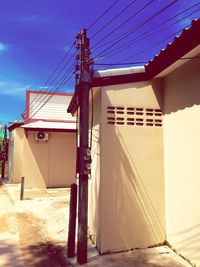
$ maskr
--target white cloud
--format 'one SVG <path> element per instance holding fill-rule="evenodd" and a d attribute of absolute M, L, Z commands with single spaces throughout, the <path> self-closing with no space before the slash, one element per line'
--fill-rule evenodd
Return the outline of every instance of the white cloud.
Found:
<path fill-rule="evenodd" d="M 0 52 L 3 52 L 8 50 L 8 46 L 4 43 L 0 42 Z"/>
<path fill-rule="evenodd" d="M 25 90 L 26 90 L 31 87 L 29 85 L 25 85 L 17 82 L 1 81 L 0 82 L 0 94 L 3 95 L 8 95 L 12 96 L 19 97 L 19 98 L 24 96 Z"/>
<path fill-rule="evenodd" d="M 53 87 L 51 86 L 39 86 L 40 91 L 41 90 L 46 89 L 51 89 Z"/>

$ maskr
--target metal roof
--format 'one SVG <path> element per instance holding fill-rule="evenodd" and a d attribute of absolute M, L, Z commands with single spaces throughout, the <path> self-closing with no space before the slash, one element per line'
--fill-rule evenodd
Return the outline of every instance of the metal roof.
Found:
<path fill-rule="evenodd" d="M 110 76 L 124 75 L 138 73 L 144 73 L 145 71 L 145 70 L 144 66 L 135 66 L 133 67 L 119 68 L 115 69 L 101 70 L 94 71 L 93 78 L 102 77 L 108 77 L 106 76 L 112 77 Z"/>
<path fill-rule="evenodd" d="M 76 130 L 76 123 L 58 122 L 54 122 L 44 121 L 38 120 L 40 121 L 30 122 L 32 123 L 27 123 L 21 126 L 23 128 L 29 130 L 62 130 Z"/>
<path fill-rule="evenodd" d="M 149 78 L 153 78 L 154 77 L 173 64 L 184 56 L 200 44 L 200 19 L 197 19 L 193 20 L 190 26 L 186 28 L 177 36 L 175 36 L 172 42 L 167 44 L 165 48 L 161 50 L 159 54 L 155 55 L 153 59 L 152 59 L 145 65 L 145 69 L 147 74 Z"/>
<path fill-rule="evenodd" d="M 94 72 L 92 79 L 91 87 L 94 87 L 111 85 L 127 83 L 143 81 L 151 80 L 159 74 L 168 69 L 168 70 L 172 71 L 174 69 L 169 67 L 174 65 L 175 63 L 181 59 L 186 55 L 199 46 L 200 42 L 200 19 L 192 20 L 191 26 L 184 29 L 180 35 L 174 37 L 173 42 L 167 44 L 166 48 L 162 49 L 158 55 L 157 55 L 147 64 L 143 67 L 136 67 L 116 69 L 110 69 L 102 71 L 98 71 Z M 78 91 L 75 91 L 68 108 L 68 112 L 74 114 L 79 104 L 78 97 Z M 196 49 L 195 53 L 198 53 L 199 49 Z M 145 71 L 143 70 L 145 66 Z"/>

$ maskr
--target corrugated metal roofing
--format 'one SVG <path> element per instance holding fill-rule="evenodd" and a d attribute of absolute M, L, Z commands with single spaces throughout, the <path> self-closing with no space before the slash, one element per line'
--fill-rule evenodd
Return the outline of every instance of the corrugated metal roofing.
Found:
<path fill-rule="evenodd" d="M 52 95 L 50 99 L 47 102 L 47 97 L 45 94 L 41 96 L 41 93 L 33 92 L 29 91 L 29 102 L 28 109 L 29 107 L 28 113 L 28 117 L 32 119 L 55 120 L 59 120 L 74 121 L 74 119 L 71 115 L 71 114 L 67 113 L 67 108 L 71 100 L 72 96 L 66 95 Z"/>
<path fill-rule="evenodd" d="M 140 68 L 135 72 L 129 73 L 131 67 L 124 71 L 124 68 L 118 69 L 114 74 L 114 70 L 98 71 L 99 75 L 95 74 L 92 80 L 92 86 L 94 87 L 111 85 L 118 84 L 136 82 L 141 81 L 150 80 L 163 71 L 168 68 L 182 57 L 192 50 L 200 44 L 200 19 L 196 19 L 192 21 L 191 25 L 183 30 L 180 35 L 174 37 L 173 42 L 167 44 L 165 48 L 161 50 L 159 54 L 154 56 L 154 58 L 150 60 L 148 64 L 145 65 L 145 72 Z M 78 97 L 77 98 L 77 94 L 76 90 L 70 103 L 68 108 L 68 112 L 76 113 L 75 112 L 79 104 L 77 101 Z M 139 73 L 138 70 L 142 70 Z"/>
<path fill-rule="evenodd" d="M 161 49 L 160 53 L 156 55 L 151 59 L 149 61 L 147 64 L 144 65 L 147 66 L 152 62 L 158 57 L 164 53 L 166 53 L 170 46 L 175 44 L 180 37 L 183 38 L 183 37 L 186 33 L 188 31 L 197 24 L 200 20 L 200 19 L 194 19 L 191 24 L 192 25 L 187 26 L 189 27 L 184 28 L 182 32 L 178 35 L 175 36 L 172 42 L 167 44 L 165 48 Z"/>

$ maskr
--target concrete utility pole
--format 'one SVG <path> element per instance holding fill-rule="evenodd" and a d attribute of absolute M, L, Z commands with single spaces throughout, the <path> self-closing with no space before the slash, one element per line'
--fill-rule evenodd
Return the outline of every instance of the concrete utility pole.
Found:
<path fill-rule="evenodd" d="M 87 238 L 88 216 L 88 175 L 90 172 L 91 155 L 89 147 L 89 93 L 91 77 L 89 56 L 90 54 L 90 48 L 89 39 L 87 35 L 86 29 L 83 29 L 77 38 L 79 39 L 80 43 L 80 85 L 79 95 L 80 111 L 79 125 L 80 133 L 79 142 L 80 146 L 78 150 L 78 155 L 77 159 L 78 163 L 77 171 L 79 175 L 79 183 L 78 206 L 78 237 L 77 256 L 77 260 L 79 264 L 83 264 L 87 262 Z"/>

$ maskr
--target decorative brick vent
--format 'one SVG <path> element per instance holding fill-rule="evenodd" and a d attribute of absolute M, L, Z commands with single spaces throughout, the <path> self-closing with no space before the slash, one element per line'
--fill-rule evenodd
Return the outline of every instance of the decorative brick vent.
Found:
<path fill-rule="evenodd" d="M 162 111 L 161 109 L 157 109 L 147 108 L 147 109 L 136 107 L 138 108 L 132 107 L 121 107 L 117 106 L 117 107 L 112 106 L 108 106 L 107 109 L 107 124 L 112 125 L 118 125 L 137 126 L 158 127 L 162 127 Z"/>

